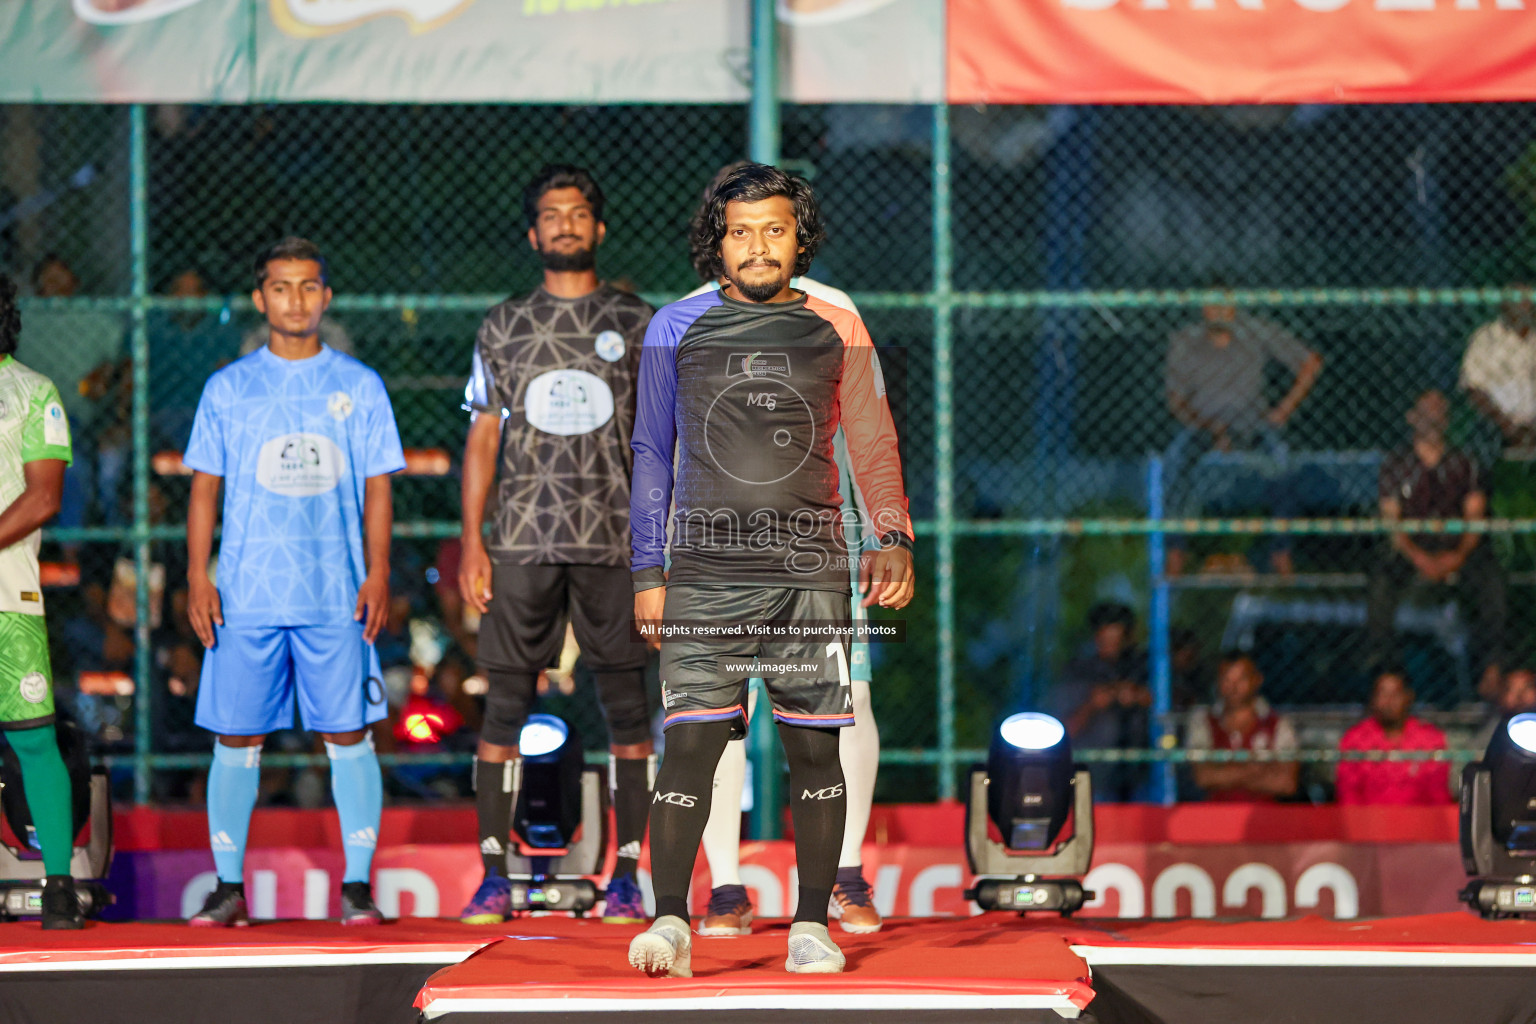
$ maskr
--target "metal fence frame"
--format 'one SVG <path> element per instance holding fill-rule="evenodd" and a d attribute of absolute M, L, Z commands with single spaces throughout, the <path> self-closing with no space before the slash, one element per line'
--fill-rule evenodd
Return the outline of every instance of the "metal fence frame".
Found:
<path fill-rule="evenodd" d="M 934 548 L 934 577 L 919 581 L 936 595 L 935 716 L 938 746 L 925 749 L 886 749 L 883 763 L 933 766 L 940 799 L 956 798 L 961 765 L 982 752 L 956 747 L 956 644 L 955 541 L 964 536 L 1026 537 L 1144 535 L 1148 538 L 1154 736 L 1149 737 L 1148 759 L 1163 762 L 1160 793 L 1172 800 L 1171 761 L 1181 759 L 1169 748 L 1169 588 L 1158 571 L 1165 532 L 1175 527 L 1182 533 L 1284 532 L 1293 533 L 1384 533 L 1388 525 L 1375 519 L 1290 521 L 1166 521 L 1156 499 L 1146 519 L 956 519 L 954 491 L 953 314 L 965 309 L 1086 309 L 1183 306 L 1216 296 L 1201 290 L 1079 290 L 1056 288 L 1019 291 L 959 292 L 953 289 L 949 106 L 931 105 L 932 286 L 928 292 L 854 293 L 861 308 L 925 310 L 932 316 L 934 516 L 914 523 L 917 535 Z M 177 300 L 151 295 L 149 282 L 148 133 L 146 106 L 130 107 L 128 143 L 131 290 L 124 298 L 24 300 L 28 308 L 92 308 L 130 316 L 133 393 L 132 526 L 52 529 L 47 535 L 57 541 L 126 541 L 132 543 L 136 568 L 135 750 L 131 757 L 136 802 L 148 802 L 155 769 L 206 765 L 208 756 L 155 754 L 150 748 L 152 713 L 149 571 L 152 541 L 181 538 L 181 527 L 150 525 L 149 364 L 148 314 L 153 310 L 241 307 L 227 299 Z M 781 107 L 778 96 L 776 23 L 773 0 L 753 0 L 749 152 L 754 160 L 776 164 L 780 155 Z M 1502 298 L 1504 292 L 1482 289 L 1340 289 L 1240 290 L 1229 297 L 1239 305 L 1415 307 L 1482 304 Z M 749 740 L 756 765 L 753 822 L 758 836 L 776 835 L 782 818 L 777 746 L 764 715 Z M 339 310 L 483 310 L 501 299 L 492 295 L 378 294 L 339 296 L 333 306 Z M 1503 520 L 1486 523 L 1431 522 L 1427 529 L 1536 533 L 1536 521 Z M 457 521 L 397 522 L 396 537 L 439 538 L 458 535 Z M 388 760 L 429 762 L 462 759 L 464 755 L 406 755 Z M 1154 479 L 1160 466 L 1152 459 L 1147 470 Z"/>

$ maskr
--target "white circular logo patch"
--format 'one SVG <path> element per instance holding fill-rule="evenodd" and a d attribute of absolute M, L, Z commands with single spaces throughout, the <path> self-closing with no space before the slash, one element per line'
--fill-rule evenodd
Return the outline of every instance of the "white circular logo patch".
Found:
<path fill-rule="evenodd" d="M 345 457 L 334 441 L 324 435 L 308 433 L 296 433 L 278 437 L 264 443 L 259 451 L 256 476 L 258 484 L 273 493 L 294 497 L 314 496 L 328 492 L 337 486 L 345 466 Z"/>
<path fill-rule="evenodd" d="M 48 695 L 48 682 L 45 676 L 39 672 L 32 672 L 21 679 L 19 685 L 20 694 L 27 701 L 34 704 L 42 704 Z"/>
<path fill-rule="evenodd" d="M 565 436 L 588 433 L 606 424 L 614 415 L 614 402 L 611 390 L 601 378 L 581 370 L 557 370 L 546 372 L 533 379 L 527 387 L 524 402 L 528 422 L 538 429 L 548 433 Z"/>
<path fill-rule="evenodd" d="M 625 342 L 623 337 L 619 332 L 612 330 L 605 330 L 597 335 L 594 343 L 597 354 L 603 359 L 609 362 L 616 362 L 625 354 Z"/>
<path fill-rule="evenodd" d="M 785 381 L 765 377 L 742 379 L 722 390 L 706 411 L 704 437 L 707 452 L 718 468 L 733 479 L 746 484 L 771 484 L 784 480 L 804 464 L 816 439 L 815 421 L 809 405 L 800 393 Z M 718 421 L 712 416 L 718 408 L 723 414 Z"/>
<path fill-rule="evenodd" d="M 343 391 L 338 391 L 331 394 L 327 401 L 327 409 L 332 418 L 338 421 L 346 419 L 353 412 L 353 403 L 350 395 Z"/>
<path fill-rule="evenodd" d="M 67 446 L 70 441 L 67 417 L 62 406 L 56 402 L 51 402 L 45 410 L 44 429 L 44 444 L 50 446 Z"/>

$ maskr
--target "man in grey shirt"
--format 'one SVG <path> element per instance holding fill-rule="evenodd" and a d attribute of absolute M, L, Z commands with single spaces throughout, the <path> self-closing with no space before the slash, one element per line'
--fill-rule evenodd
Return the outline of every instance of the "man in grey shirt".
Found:
<path fill-rule="evenodd" d="M 1209 451 L 1229 452 L 1262 448 L 1271 461 L 1263 473 L 1273 516 L 1291 516 L 1295 502 L 1284 480 L 1288 452 L 1280 433 L 1313 386 L 1322 366 L 1322 358 L 1289 332 L 1273 322 L 1238 311 L 1228 300 L 1203 306 L 1201 321 L 1172 333 L 1165 369 L 1167 402 L 1181 429 L 1165 454 L 1169 517 L 1198 517 L 1208 497 L 1196 486 L 1195 463 Z M 1264 393 L 1265 371 L 1272 360 L 1291 369 L 1295 377 L 1288 392 L 1275 406 L 1266 408 Z M 1183 572 L 1185 553 L 1183 537 L 1171 536 L 1166 571 L 1171 576 Z M 1283 573 L 1291 572 L 1289 544 L 1282 538 L 1270 557 L 1274 568 Z"/>

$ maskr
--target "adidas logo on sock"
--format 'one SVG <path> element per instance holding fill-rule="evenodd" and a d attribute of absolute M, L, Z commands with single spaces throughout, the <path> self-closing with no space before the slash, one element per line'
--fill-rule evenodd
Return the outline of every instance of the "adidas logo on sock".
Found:
<path fill-rule="evenodd" d="M 484 839 L 480 845 L 480 850 L 482 854 L 491 855 L 501 855 L 504 851 L 502 845 L 495 836 L 491 836 Z"/>
<path fill-rule="evenodd" d="M 230 836 L 223 830 L 210 835 L 210 848 L 215 852 L 237 852 L 237 848 Z"/>
<path fill-rule="evenodd" d="M 641 843 L 637 840 L 623 844 L 617 849 L 617 858 L 639 859 L 641 851 Z"/>
<path fill-rule="evenodd" d="M 348 835 L 345 840 L 345 845 L 372 848 L 376 846 L 377 839 L 375 829 L 368 827 L 354 832 Z"/>

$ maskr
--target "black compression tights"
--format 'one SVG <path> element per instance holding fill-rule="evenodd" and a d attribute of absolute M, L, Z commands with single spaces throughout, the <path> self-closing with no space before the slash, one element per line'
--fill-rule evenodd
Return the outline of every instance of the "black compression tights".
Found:
<path fill-rule="evenodd" d="M 731 734 L 734 722 L 682 723 L 668 730 L 666 751 L 652 797 L 650 820 L 652 871 L 657 916 L 673 915 L 688 920 L 687 894 L 700 842 L 709 814 L 713 775 Z M 789 770 L 800 889 L 796 920 L 825 924 L 842 840 L 846 807 L 837 731 L 780 725 L 779 732 Z"/>
<path fill-rule="evenodd" d="M 688 920 L 687 896 L 696 856 L 709 813 L 713 775 L 733 731 L 735 721 L 681 723 L 667 730 L 665 751 L 652 794 L 650 806 L 650 838 L 652 879 L 658 917 L 672 915 Z"/>
<path fill-rule="evenodd" d="M 826 925 L 831 894 L 834 885 L 845 825 L 846 801 L 844 778 L 839 756 L 839 732 L 834 729 L 817 729 L 781 724 L 778 728 L 790 773 L 790 804 L 794 825 L 799 884 L 798 902 L 794 920 Z"/>

